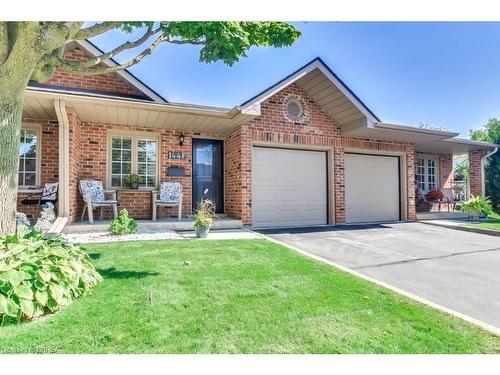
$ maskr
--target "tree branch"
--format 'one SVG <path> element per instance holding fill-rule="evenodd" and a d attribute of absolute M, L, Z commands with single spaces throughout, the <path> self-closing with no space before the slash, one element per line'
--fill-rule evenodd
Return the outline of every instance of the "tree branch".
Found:
<path fill-rule="evenodd" d="M 199 45 L 203 45 L 207 42 L 205 41 L 200 39 L 192 40 L 183 40 L 166 38 L 165 37 L 165 41 L 173 44 L 184 45 L 184 44 Z"/>
<path fill-rule="evenodd" d="M 115 66 L 109 67 L 85 67 L 77 66 L 70 64 L 66 61 L 60 61 L 61 65 L 58 66 L 60 69 L 77 73 L 85 76 L 89 76 L 105 74 L 113 73 L 122 70 L 126 69 L 141 62 L 146 56 L 150 55 L 153 51 L 161 42 L 165 41 L 165 38 L 162 36 L 157 37 L 151 45 L 133 58 L 124 63 Z"/>
<path fill-rule="evenodd" d="M 70 22 L 70 24 L 68 27 L 68 35 L 67 39 L 70 40 L 70 39 L 74 39 L 75 35 L 79 32 L 84 23 L 85 22 Z"/>
<path fill-rule="evenodd" d="M 141 45 L 145 42 L 152 36 L 158 33 L 162 29 L 160 28 L 153 30 L 150 26 L 147 31 L 138 39 L 132 42 L 128 41 L 108 52 L 84 61 L 73 61 L 62 59 L 61 62 L 61 68 L 65 68 L 70 67 L 71 69 L 88 68 L 99 64 L 109 59 L 110 59 L 124 51 L 130 49 L 137 47 Z"/>
<path fill-rule="evenodd" d="M 118 27 L 122 22 L 114 22 L 106 21 L 108 22 L 103 22 L 95 24 L 91 26 L 80 30 L 74 35 L 74 39 L 79 40 L 88 39 L 96 36 Z"/>

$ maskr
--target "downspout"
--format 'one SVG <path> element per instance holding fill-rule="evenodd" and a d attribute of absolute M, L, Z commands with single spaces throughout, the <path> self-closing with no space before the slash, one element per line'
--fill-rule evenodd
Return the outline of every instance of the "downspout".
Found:
<path fill-rule="evenodd" d="M 59 181 L 58 204 L 58 216 L 49 231 L 50 234 L 56 235 L 61 233 L 69 219 L 69 121 L 66 110 L 66 104 L 64 100 L 60 99 L 54 99 L 54 107 L 57 117 L 59 125 Z"/>
<path fill-rule="evenodd" d="M 485 171 L 484 166 L 485 160 L 493 155 L 498 151 L 498 147 L 495 147 L 494 150 L 482 157 L 480 161 L 481 167 L 481 190 L 483 197 L 485 194 Z"/>

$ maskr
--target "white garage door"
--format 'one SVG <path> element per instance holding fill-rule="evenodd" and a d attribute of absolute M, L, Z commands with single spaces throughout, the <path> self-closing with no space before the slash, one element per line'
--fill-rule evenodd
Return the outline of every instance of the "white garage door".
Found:
<path fill-rule="evenodd" d="M 345 210 L 347 223 L 364 222 L 385 221 L 400 220 L 400 192 L 399 161 L 399 157 L 350 154 L 345 154 Z"/>
<path fill-rule="evenodd" d="M 252 161 L 252 193 L 253 227 L 279 227 L 316 225 L 327 224 L 327 173 L 326 152 L 270 148 L 254 147 Z"/>

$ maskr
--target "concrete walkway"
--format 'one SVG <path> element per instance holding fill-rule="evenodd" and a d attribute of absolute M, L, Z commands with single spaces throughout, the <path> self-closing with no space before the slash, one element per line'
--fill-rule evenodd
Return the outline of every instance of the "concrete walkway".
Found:
<path fill-rule="evenodd" d="M 315 228 L 260 231 L 271 238 L 350 269 L 448 308 L 470 316 L 500 329 L 500 238 L 418 223 L 396 223 L 353 226 L 321 227 Z"/>

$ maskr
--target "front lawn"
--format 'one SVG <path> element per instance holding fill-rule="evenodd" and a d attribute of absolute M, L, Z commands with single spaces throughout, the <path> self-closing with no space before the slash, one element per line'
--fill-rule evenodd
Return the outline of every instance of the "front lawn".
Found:
<path fill-rule="evenodd" d="M 77 300 L 67 308 L 40 321 L 0 328 L 0 353 L 286 353 L 469 353 L 500 352 L 500 339 L 462 321 L 412 301 L 358 278 L 264 240 L 214 241 L 194 241 L 145 242 L 93 245 L 88 248 L 104 280 L 91 294 Z"/>
<path fill-rule="evenodd" d="M 471 227 L 478 228 L 495 230 L 500 231 L 500 214 L 493 214 L 487 218 L 480 221 L 481 222 L 467 224 L 466 226 Z"/>

